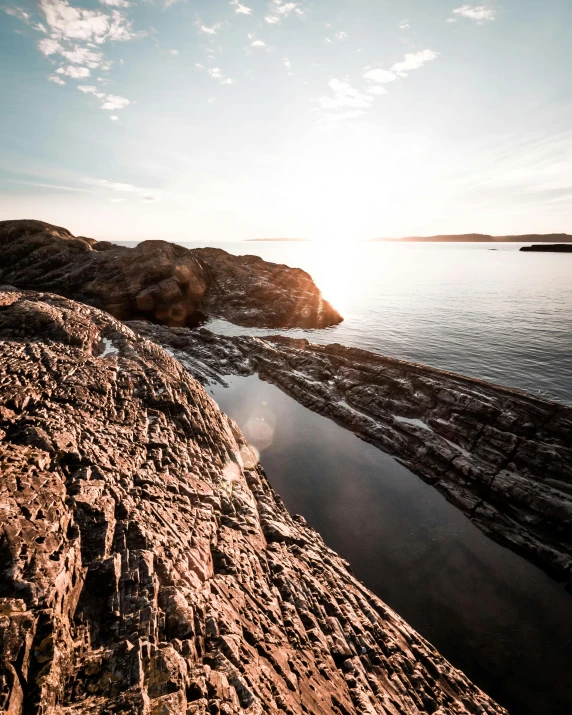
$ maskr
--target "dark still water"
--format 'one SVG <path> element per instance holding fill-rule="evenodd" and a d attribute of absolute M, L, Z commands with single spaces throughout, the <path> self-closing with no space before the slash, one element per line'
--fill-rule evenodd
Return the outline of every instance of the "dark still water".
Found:
<path fill-rule="evenodd" d="M 432 488 L 388 456 L 331 421 L 304 408 L 275 387 L 252 377 L 233 377 L 228 388 L 217 386 L 207 388 L 224 411 L 236 420 L 249 442 L 258 448 L 269 479 L 292 513 L 301 513 L 332 547 L 349 561 L 356 575 L 484 690 L 515 715 L 565 715 L 572 712 L 572 596 L 533 565 L 487 538 L 463 515 Z"/>

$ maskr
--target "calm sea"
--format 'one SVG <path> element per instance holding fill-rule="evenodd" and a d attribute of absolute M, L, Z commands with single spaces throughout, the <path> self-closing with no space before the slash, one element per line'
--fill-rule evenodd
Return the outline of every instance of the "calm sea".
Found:
<path fill-rule="evenodd" d="M 336 342 L 453 371 L 521 389 L 566 403 L 572 403 L 572 254 L 539 254 L 518 252 L 521 244 L 429 244 L 353 243 L 343 247 L 309 243 L 240 242 L 215 244 L 234 254 L 256 254 L 267 260 L 303 268 L 310 273 L 324 294 L 346 319 L 340 325 L 323 330 L 279 331 L 321 343 Z M 209 328 L 227 334 L 265 334 L 276 332 L 242 328 L 220 321 L 212 321 Z M 188 247 L 208 244 L 184 243 Z"/>

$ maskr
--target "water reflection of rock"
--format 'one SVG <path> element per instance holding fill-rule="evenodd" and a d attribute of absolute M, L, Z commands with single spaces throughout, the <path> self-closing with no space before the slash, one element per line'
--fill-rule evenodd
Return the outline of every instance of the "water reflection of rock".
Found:
<path fill-rule="evenodd" d="M 324 346 L 279 336 L 264 339 L 218 336 L 206 330 L 168 330 L 142 323 L 134 323 L 133 328 L 175 351 L 192 374 L 204 382 L 219 379 L 226 374 L 257 374 L 275 384 L 307 407 L 329 417 L 396 457 L 422 478 L 434 485 L 491 537 L 525 556 L 557 579 L 570 582 L 572 562 L 572 408 L 489 383 L 339 345 Z"/>

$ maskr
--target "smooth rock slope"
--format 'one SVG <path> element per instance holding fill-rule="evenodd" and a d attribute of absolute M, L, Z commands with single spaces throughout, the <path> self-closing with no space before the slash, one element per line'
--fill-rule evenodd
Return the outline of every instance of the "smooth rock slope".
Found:
<path fill-rule="evenodd" d="M 177 360 L 105 313 L 58 296 L 7 290 L 0 292 L 0 710 L 14 714 L 89 715 L 117 713 L 150 714 L 313 713 L 403 715 L 418 713 L 479 715 L 505 712 L 459 673 L 401 619 L 353 577 L 347 566 L 300 517 L 291 517 L 270 486 L 255 455 L 236 428 Z"/>
<path fill-rule="evenodd" d="M 234 256 L 220 249 L 208 248 L 189 249 L 164 241 L 145 241 L 131 248 L 83 237 L 75 237 L 65 229 L 35 220 L 0 221 L 0 283 L 27 289 L 51 291 L 103 309 L 121 320 L 141 318 L 168 325 L 190 325 L 206 315 L 218 316 L 242 325 L 282 328 L 293 327 L 324 327 L 340 322 L 342 318 L 323 297 L 311 277 L 300 269 L 267 262 L 256 256 Z"/>
<path fill-rule="evenodd" d="M 227 374 L 257 374 L 278 386 L 303 405 L 333 419 L 397 458 L 414 472 L 441 491 L 485 533 L 529 559 L 572 588 L 572 408 L 514 390 L 482 381 L 336 344 L 326 346 L 280 336 L 265 338 L 217 336 L 207 330 L 167 329 L 145 323 L 131 323 L 133 328 L 171 350 L 203 384 Z"/>

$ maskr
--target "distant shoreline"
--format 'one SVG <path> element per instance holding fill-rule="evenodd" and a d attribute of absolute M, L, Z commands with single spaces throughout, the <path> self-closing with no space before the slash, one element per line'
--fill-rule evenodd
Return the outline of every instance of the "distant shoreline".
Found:
<path fill-rule="evenodd" d="M 451 242 L 484 243 L 500 243 L 504 242 L 525 243 L 572 243 L 572 235 L 568 234 L 532 234 L 518 235 L 496 236 L 485 234 L 459 234 L 457 235 L 415 236 L 396 238 L 374 238 L 367 240 L 370 242 L 391 242 L 395 243 L 414 242 Z"/>

